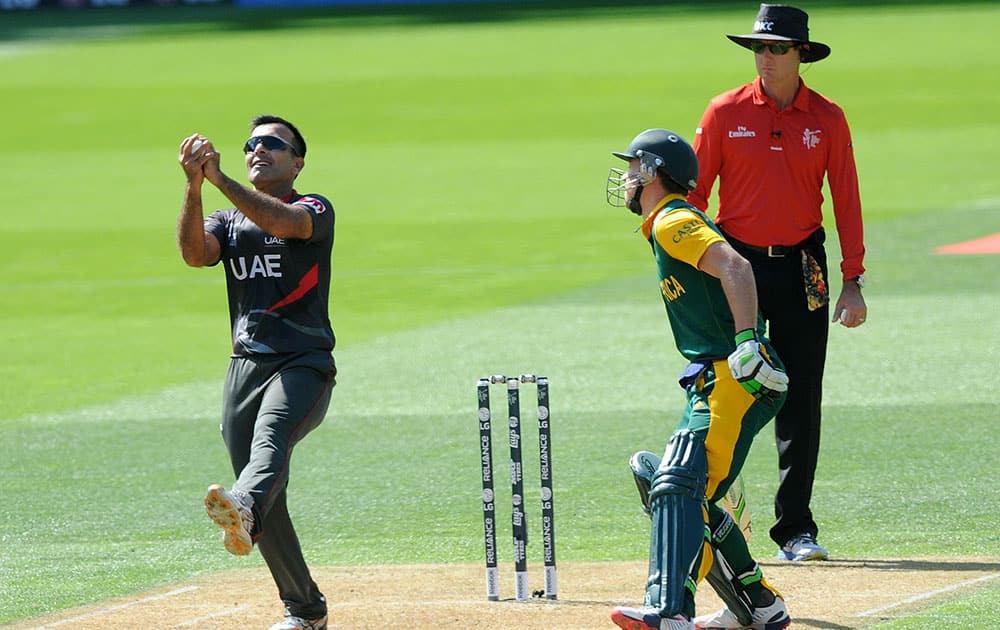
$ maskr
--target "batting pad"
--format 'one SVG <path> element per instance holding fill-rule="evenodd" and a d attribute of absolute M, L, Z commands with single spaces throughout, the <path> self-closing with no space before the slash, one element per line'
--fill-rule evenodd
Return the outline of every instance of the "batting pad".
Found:
<path fill-rule="evenodd" d="M 650 495 L 652 519 L 649 572 L 645 604 L 660 611 L 661 615 L 668 616 L 683 612 L 686 591 L 693 594 L 694 582 L 689 578 L 700 559 L 706 535 L 706 526 L 702 509 L 708 473 L 707 457 L 703 440 L 696 434 L 688 430 L 680 430 L 672 437 L 659 467 L 654 475 Z"/>

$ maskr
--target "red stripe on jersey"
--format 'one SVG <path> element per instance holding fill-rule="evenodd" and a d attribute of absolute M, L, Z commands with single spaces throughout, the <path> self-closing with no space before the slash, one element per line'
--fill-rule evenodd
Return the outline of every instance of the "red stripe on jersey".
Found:
<path fill-rule="evenodd" d="M 296 289 L 281 301 L 269 308 L 266 312 L 268 314 L 300 299 L 309 291 L 317 286 L 318 282 L 318 264 L 316 264 L 304 275 Z"/>
<path fill-rule="evenodd" d="M 313 209 L 316 214 L 322 214 L 326 209 L 322 202 L 317 199 L 308 196 L 304 196 L 294 202 L 293 205 L 299 205 L 308 207 Z"/>

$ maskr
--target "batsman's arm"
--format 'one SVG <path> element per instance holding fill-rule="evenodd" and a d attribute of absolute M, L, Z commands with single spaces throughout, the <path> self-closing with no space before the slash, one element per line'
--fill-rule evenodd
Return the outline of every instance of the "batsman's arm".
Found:
<path fill-rule="evenodd" d="M 787 390 L 788 376 L 773 365 L 759 341 L 756 334 L 757 316 L 757 296 L 752 268 L 749 263 L 726 242 L 720 241 L 710 245 L 699 263 L 699 269 L 719 278 L 734 317 L 736 350 L 729 356 L 728 361 L 732 374 L 745 390 L 756 398 L 765 400 L 772 403 L 781 397 L 780 393 Z"/>
<path fill-rule="evenodd" d="M 736 330 L 747 328 L 756 328 L 758 303 L 752 267 L 721 235 L 708 227 L 703 216 L 692 211 L 678 210 L 656 220 L 653 226 L 657 241 L 672 257 L 685 262 L 720 281 L 734 319 Z M 683 238 L 676 238 L 677 233 L 683 233 Z"/>
<path fill-rule="evenodd" d="M 741 256 L 726 241 L 717 241 L 707 248 L 698 263 L 699 269 L 719 279 L 734 318 L 735 330 L 755 329 L 757 322 L 757 296 L 752 268 L 749 262 Z"/>

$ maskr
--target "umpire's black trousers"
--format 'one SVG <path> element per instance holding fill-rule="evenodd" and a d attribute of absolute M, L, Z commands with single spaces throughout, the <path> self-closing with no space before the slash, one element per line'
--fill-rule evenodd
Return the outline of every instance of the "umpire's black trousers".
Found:
<path fill-rule="evenodd" d="M 818 528 L 811 511 L 810 505 L 820 442 L 822 388 L 830 318 L 828 305 L 813 311 L 808 310 L 802 265 L 802 248 L 796 247 L 779 256 L 746 245 L 727 236 L 734 248 L 750 262 L 754 270 L 760 311 L 768 324 L 768 335 L 774 348 L 785 365 L 789 379 L 787 399 L 775 419 L 775 438 L 778 452 L 779 484 L 775 497 L 775 523 L 769 532 L 772 539 L 780 546 L 796 535 L 805 533 L 817 536 Z M 823 244 L 824 234 L 821 229 L 804 245 L 822 269 L 824 278 L 829 282 L 827 259 Z"/>

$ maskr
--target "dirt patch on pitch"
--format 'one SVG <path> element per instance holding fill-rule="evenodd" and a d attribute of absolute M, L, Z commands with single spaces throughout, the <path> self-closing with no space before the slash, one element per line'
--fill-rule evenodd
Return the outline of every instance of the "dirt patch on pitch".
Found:
<path fill-rule="evenodd" d="M 313 574 L 330 601 L 330 628 L 428 628 L 567 629 L 612 628 L 608 613 L 616 605 L 640 605 L 646 573 L 646 562 L 573 563 L 559 566 L 559 601 L 546 600 L 486 602 L 483 572 L 481 565 L 418 565 L 317 568 Z M 902 616 L 979 587 L 1000 587 L 1000 557 L 994 558 L 940 558 L 861 560 L 840 560 L 799 564 L 762 562 L 765 574 L 784 594 L 796 628 L 841 629 L 861 628 L 888 618 Z M 196 628 L 232 629 L 267 628 L 281 616 L 281 607 L 266 568 L 257 568 L 204 576 L 185 583 L 17 624 L 11 628 L 135 629 Z M 699 612 L 713 611 L 721 604 L 706 583 L 698 595 Z M 501 566 L 502 597 L 510 597 L 514 586 L 511 566 Z M 541 588 L 541 567 L 531 566 L 531 588 Z"/>

